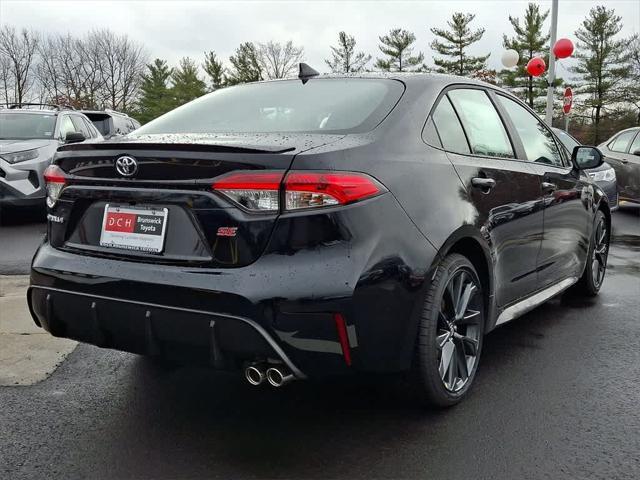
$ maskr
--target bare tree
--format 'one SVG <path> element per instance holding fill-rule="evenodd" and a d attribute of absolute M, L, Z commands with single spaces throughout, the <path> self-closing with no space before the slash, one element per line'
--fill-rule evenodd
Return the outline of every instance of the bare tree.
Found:
<path fill-rule="evenodd" d="M 101 90 L 100 94 L 104 106 L 112 109 L 125 110 L 132 105 L 141 82 L 141 75 L 144 71 L 147 60 L 147 55 L 142 46 L 133 42 L 125 35 L 119 36 L 108 30 L 100 30 L 90 34 L 85 43 L 91 52 L 95 50 L 98 60 L 97 65 L 100 75 Z"/>
<path fill-rule="evenodd" d="M 293 45 L 292 41 L 288 41 L 284 45 L 278 42 L 270 41 L 264 44 L 258 44 L 257 57 L 260 68 L 265 78 L 270 79 L 284 78 L 294 73 L 298 63 L 302 61 L 304 56 L 304 49 Z"/>
<path fill-rule="evenodd" d="M 8 87 L 10 80 L 13 86 L 13 94 L 11 100 L 8 98 L 5 100 L 20 103 L 26 100 L 26 97 L 33 82 L 34 77 L 33 73 L 34 59 L 39 41 L 39 37 L 33 32 L 23 29 L 18 33 L 13 26 L 5 25 L 0 31 L 0 54 L 3 58 L 2 63 L 3 67 L 7 66 L 6 77 L 6 82 L 4 86 Z M 8 89 L 5 94 L 8 95 Z"/>
<path fill-rule="evenodd" d="M 141 80 L 141 75 L 145 68 L 146 56 L 144 49 L 124 35 L 119 36 L 108 30 L 100 30 L 91 32 L 83 38 L 77 38 L 70 35 L 53 35 L 46 38 L 40 43 L 37 75 L 42 97 L 54 102 L 67 103 L 79 108 L 110 108 L 120 110 L 130 109 L 137 98 Z"/>
<path fill-rule="evenodd" d="M 2 90 L 2 95 L 1 99 L 3 104 L 9 104 L 13 96 L 14 89 L 13 82 L 13 77 L 11 67 L 11 63 L 9 57 L 1 53 L 0 54 L 0 82 Z"/>

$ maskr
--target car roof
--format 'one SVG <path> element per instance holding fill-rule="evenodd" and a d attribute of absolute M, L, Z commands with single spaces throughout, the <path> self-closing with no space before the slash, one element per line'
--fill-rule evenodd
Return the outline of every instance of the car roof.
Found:
<path fill-rule="evenodd" d="M 31 109 L 26 109 L 12 108 L 14 109 L 6 108 L 0 109 L 0 113 L 10 113 L 42 115 L 57 115 L 61 112 L 59 110 L 49 109 L 37 109 L 39 110 Z"/>
<path fill-rule="evenodd" d="M 399 80 L 406 84 L 431 86 L 435 83 L 444 85 L 461 83 L 501 89 L 494 85 L 467 77 L 445 74 L 426 72 L 359 72 L 357 73 L 331 73 L 323 74 L 310 78 L 309 81 L 316 79 L 384 79 Z M 247 83 L 254 84 L 300 80 L 294 76 L 289 78 L 264 80 Z"/>

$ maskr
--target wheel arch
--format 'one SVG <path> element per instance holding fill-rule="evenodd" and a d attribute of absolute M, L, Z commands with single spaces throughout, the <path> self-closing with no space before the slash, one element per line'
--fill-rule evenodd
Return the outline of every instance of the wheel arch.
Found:
<path fill-rule="evenodd" d="M 457 253 L 466 257 L 473 265 L 479 275 L 482 286 L 485 303 L 485 333 L 493 328 L 495 315 L 495 280 L 493 262 L 490 247 L 479 231 L 471 225 L 466 225 L 453 232 L 440 248 L 432 266 L 430 270 L 434 271 L 437 265 L 443 258 L 452 253 Z"/>

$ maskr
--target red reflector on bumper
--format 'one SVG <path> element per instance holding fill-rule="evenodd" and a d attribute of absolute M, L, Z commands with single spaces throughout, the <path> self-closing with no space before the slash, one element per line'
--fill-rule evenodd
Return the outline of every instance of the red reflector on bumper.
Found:
<path fill-rule="evenodd" d="M 334 319 L 335 323 L 338 337 L 339 341 L 342 351 L 345 362 L 347 366 L 351 366 L 352 362 L 351 357 L 350 347 L 346 328 L 346 324 L 343 316 L 339 313 L 334 313 Z"/>

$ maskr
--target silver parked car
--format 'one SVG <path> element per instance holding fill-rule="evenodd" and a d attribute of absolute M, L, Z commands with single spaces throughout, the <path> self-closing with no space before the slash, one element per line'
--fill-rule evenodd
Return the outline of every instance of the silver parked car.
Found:
<path fill-rule="evenodd" d="M 619 202 L 616 172 L 609 163 L 605 161 L 600 167 L 585 170 L 591 177 L 606 193 L 611 211 L 618 209 Z M 566 131 L 553 127 L 552 129 L 568 152 L 571 153 L 575 147 L 582 144 Z M 605 157 L 605 160 L 610 160 L 610 157 Z"/>
<path fill-rule="evenodd" d="M 61 144 L 93 140 L 103 140 L 102 136 L 85 115 L 72 109 L 54 105 L 32 104 L 23 104 L 0 109 L 0 209 L 9 206 L 44 206 L 46 195 L 43 172 L 50 164 L 55 152 Z"/>

